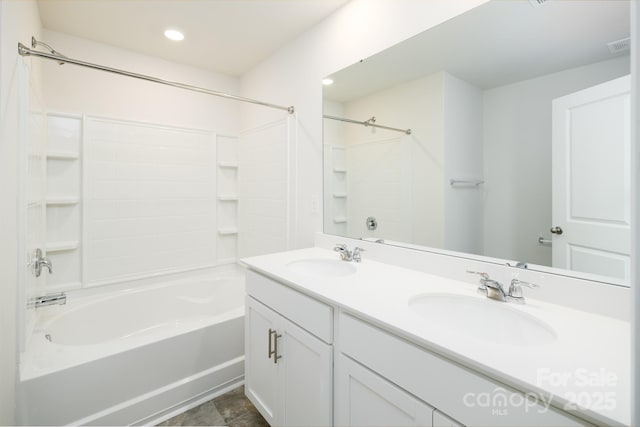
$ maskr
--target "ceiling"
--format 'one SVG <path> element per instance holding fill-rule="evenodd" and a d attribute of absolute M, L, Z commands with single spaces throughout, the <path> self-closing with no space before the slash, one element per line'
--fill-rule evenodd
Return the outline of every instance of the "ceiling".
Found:
<path fill-rule="evenodd" d="M 630 36 L 630 2 L 626 0 L 547 0 L 541 7 L 534 7 L 529 0 L 494 0 L 334 74 L 334 84 L 325 88 L 325 98 L 340 102 L 345 102 L 408 81 L 444 70 L 482 89 L 492 88 L 628 54 L 629 50 L 612 56 L 606 44 Z"/>
<path fill-rule="evenodd" d="M 239 76 L 251 69 L 282 46 L 322 20 L 350 0 L 38 0 L 42 24 L 44 28 L 84 38 L 122 48 L 234 76 Z M 162 35 L 167 28 L 179 29 L 186 35 L 182 42 L 172 42 Z M 54 47 L 64 52 L 63 45 Z"/>

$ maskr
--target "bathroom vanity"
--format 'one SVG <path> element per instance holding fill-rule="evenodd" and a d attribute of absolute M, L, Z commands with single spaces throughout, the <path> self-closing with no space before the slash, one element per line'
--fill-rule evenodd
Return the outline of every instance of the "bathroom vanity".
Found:
<path fill-rule="evenodd" d="M 365 258 L 361 263 L 341 261 L 337 253 L 320 247 L 243 259 L 248 268 L 247 283 L 245 393 L 271 425 L 406 426 L 536 425 L 547 426 L 629 425 L 629 330 L 626 322 L 532 299 L 521 305 L 495 301 L 477 293 L 473 278 L 463 282 L 379 262 Z"/>

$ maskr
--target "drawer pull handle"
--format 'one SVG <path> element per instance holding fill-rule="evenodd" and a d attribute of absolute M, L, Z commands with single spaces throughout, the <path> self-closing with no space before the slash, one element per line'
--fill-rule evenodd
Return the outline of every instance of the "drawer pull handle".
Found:
<path fill-rule="evenodd" d="M 274 349 L 273 351 L 272 348 L 272 335 L 278 334 L 276 332 L 276 331 L 269 328 L 268 335 L 268 358 L 270 359 L 275 353 Z"/>
<path fill-rule="evenodd" d="M 274 332 L 274 353 L 273 351 L 274 359 L 274 364 L 277 364 L 278 359 L 280 359 L 283 357 L 280 355 L 278 355 L 278 338 L 281 338 L 282 336 L 281 334 L 277 334 L 277 333 L 274 329 L 273 334 Z"/>

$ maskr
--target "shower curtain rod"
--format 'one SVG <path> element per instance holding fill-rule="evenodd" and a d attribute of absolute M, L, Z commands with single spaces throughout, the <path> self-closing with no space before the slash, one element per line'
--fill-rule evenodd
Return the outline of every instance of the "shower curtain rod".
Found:
<path fill-rule="evenodd" d="M 334 120 L 362 125 L 366 127 L 371 127 L 384 129 L 401 132 L 411 136 L 411 132 L 412 133 L 411 129 L 404 129 L 396 128 L 375 124 L 375 116 L 365 121 L 360 121 L 328 115 L 324 115 L 324 118 Z"/>
<path fill-rule="evenodd" d="M 246 102 L 287 111 L 288 113 L 293 114 L 295 110 L 293 106 L 287 107 L 247 98 L 229 94 L 200 87 L 166 80 L 150 76 L 113 68 L 67 57 L 55 51 L 48 46 L 32 37 L 32 47 L 39 45 L 46 45 L 53 53 L 41 52 L 27 47 L 21 43 L 18 43 L 18 53 L 22 56 L 34 56 L 56 61 L 61 65 L 67 63 L 117 74 L 174 87 L 239 101 Z"/>

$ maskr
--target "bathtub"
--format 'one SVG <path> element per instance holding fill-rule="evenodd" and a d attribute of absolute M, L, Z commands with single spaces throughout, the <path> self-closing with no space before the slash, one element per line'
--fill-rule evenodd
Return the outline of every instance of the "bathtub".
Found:
<path fill-rule="evenodd" d="M 69 295 L 67 305 L 38 308 L 38 319 L 34 332 L 21 359 L 20 374 L 20 415 L 22 425 L 124 425 L 157 423 L 241 384 L 243 380 L 244 340 L 244 277 L 241 268 L 227 268 L 207 274 L 163 283 L 147 284 L 113 292 L 80 297 L 82 291 Z"/>

